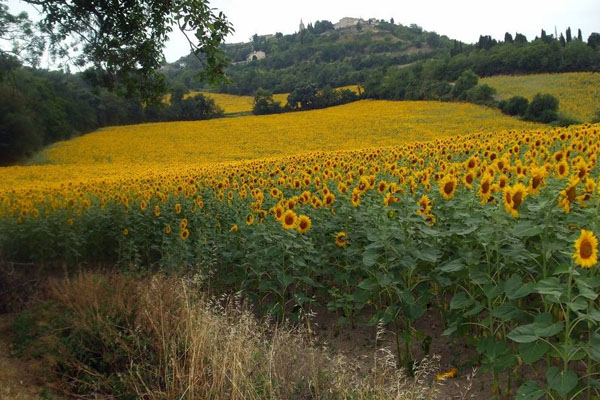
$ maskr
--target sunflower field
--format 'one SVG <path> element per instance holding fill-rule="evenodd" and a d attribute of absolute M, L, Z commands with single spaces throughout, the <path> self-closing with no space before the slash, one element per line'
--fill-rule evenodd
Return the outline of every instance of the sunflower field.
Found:
<path fill-rule="evenodd" d="M 502 99 L 507 99 L 513 96 L 523 96 L 530 100 L 538 93 L 550 93 L 559 100 L 559 112 L 582 122 L 589 122 L 593 120 L 600 109 L 600 73 L 586 72 L 575 72 L 573 73 L 547 74 L 537 74 L 518 76 L 497 76 L 482 78 L 481 82 L 495 88 Z"/>
<path fill-rule="evenodd" d="M 87 264 L 115 263 L 127 269 L 158 268 L 169 271 L 184 268 L 202 277 L 210 291 L 238 291 L 264 311 L 283 319 L 297 316 L 303 309 L 326 307 L 347 324 L 383 325 L 395 334 L 399 364 L 409 370 L 434 340 L 418 327 L 421 319 L 435 315 L 445 326 L 444 335 L 463 338 L 477 355 L 479 365 L 492 376 L 492 394 L 527 399 L 597 398 L 600 392 L 600 278 L 598 271 L 598 235 L 600 231 L 599 175 L 600 125 L 587 125 L 550 129 L 544 126 L 452 136 L 430 137 L 421 132 L 402 144 L 310 152 L 308 135 L 302 152 L 294 153 L 288 143 L 274 142 L 271 157 L 240 161 L 215 162 L 170 164 L 166 153 L 171 136 L 149 151 L 138 146 L 138 160 L 158 162 L 154 164 L 130 160 L 136 145 L 124 134 L 103 150 L 116 158 L 86 169 L 67 161 L 66 150 L 71 145 L 71 160 L 99 164 L 94 148 L 102 145 L 92 134 L 53 148 L 48 154 L 65 165 L 10 168 L 0 189 L 0 256 L 12 262 Z M 36 174 L 61 173 L 67 174 L 88 173 L 84 179 L 67 182 L 55 178 L 23 184 Z M 180 148 L 179 159 L 202 157 L 202 152 Z"/>

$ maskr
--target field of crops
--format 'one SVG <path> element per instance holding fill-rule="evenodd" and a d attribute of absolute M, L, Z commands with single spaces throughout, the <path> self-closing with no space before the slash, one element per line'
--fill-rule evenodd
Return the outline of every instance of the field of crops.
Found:
<path fill-rule="evenodd" d="M 195 123 L 153 124 L 107 129 L 52 147 L 47 158 L 56 165 L 0 169 L 0 252 L 5 260 L 22 262 L 115 263 L 126 268 L 146 268 L 158 266 L 168 271 L 185 267 L 202 277 L 212 289 L 241 291 L 259 309 L 284 319 L 310 307 L 325 306 L 349 324 L 378 324 L 396 333 L 397 355 L 409 371 L 414 360 L 426 355 L 433 339 L 419 326 L 422 318 L 436 316 L 445 326 L 444 334 L 462 338 L 475 350 L 482 371 L 490 373 L 494 393 L 513 394 L 518 389 L 523 398 L 539 399 L 546 393 L 565 399 L 595 390 L 600 364 L 600 278 L 597 265 L 597 235 L 600 231 L 599 172 L 600 124 L 557 129 L 522 123 L 487 109 L 453 103 L 361 102 L 331 109 L 262 117 L 245 117 Z M 458 371 L 468 370 L 471 361 L 457 358 Z"/>
<path fill-rule="evenodd" d="M 481 79 L 481 83 L 485 83 L 496 89 L 503 100 L 515 96 L 522 96 L 531 100 L 536 93 L 550 93 L 559 99 L 559 112 L 582 122 L 590 122 L 600 109 L 600 73 L 582 72 L 580 73 L 545 74 L 539 74 L 520 76 L 496 76 Z"/>

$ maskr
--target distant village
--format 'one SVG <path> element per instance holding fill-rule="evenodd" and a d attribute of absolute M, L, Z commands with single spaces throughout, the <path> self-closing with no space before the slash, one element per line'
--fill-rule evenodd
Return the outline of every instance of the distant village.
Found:
<path fill-rule="evenodd" d="M 333 25 L 335 30 L 348 30 L 353 28 L 359 25 L 364 26 L 375 26 L 379 21 L 375 18 L 371 18 L 367 20 L 360 18 L 345 17 Z M 266 53 L 263 51 L 252 51 L 246 58 L 246 60 L 241 62 L 235 63 L 233 64 L 238 64 L 249 63 L 256 60 L 260 60 L 266 58 Z M 306 27 L 301 19 L 299 26 L 299 33 L 306 29 Z M 266 35 L 262 35 L 259 37 L 267 39 L 274 37 L 276 35 L 270 34 Z"/>

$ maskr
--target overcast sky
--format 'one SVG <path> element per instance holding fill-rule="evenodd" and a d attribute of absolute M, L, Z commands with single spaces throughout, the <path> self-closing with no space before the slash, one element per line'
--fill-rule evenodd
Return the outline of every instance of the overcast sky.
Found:
<path fill-rule="evenodd" d="M 301 18 L 305 24 L 325 19 L 334 23 L 344 17 L 378 18 L 388 20 L 393 17 L 396 23 L 407 25 L 416 24 L 430 31 L 469 43 L 477 42 L 480 34 L 487 34 L 497 39 L 503 39 L 505 31 L 524 33 L 531 41 L 544 28 L 548 34 L 554 33 L 555 26 L 559 33 L 570 26 L 575 36 L 578 28 L 582 29 L 584 40 L 593 32 L 600 32 L 600 0 L 497 0 L 493 1 L 477 0 L 303 0 L 296 1 L 281 0 L 210 0 L 211 6 L 225 13 L 234 27 L 235 33 L 226 39 L 230 43 L 248 41 L 254 33 L 267 34 L 278 32 L 289 34 L 297 31 Z M 187 43 L 179 34 L 174 33 L 165 50 L 167 61 L 171 62 L 190 52 Z M 22 0 L 7 0 L 12 11 L 31 10 Z"/>

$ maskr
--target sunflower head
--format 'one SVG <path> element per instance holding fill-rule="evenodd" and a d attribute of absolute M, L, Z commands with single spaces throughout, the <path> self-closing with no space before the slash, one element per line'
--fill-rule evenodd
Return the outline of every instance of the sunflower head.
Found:
<path fill-rule="evenodd" d="M 339 247 L 345 247 L 348 243 L 348 237 L 346 233 L 344 232 L 338 232 L 335 237 L 335 244 Z"/>
<path fill-rule="evenodd" d="M 456 190 L 457 182 L 456 178 L 451 175 L 447 175 L 443 177 L 440 183 L 440 192 L 442 196 L 446 199 L 451 199 L 454 195 Z"/>
<path fill-rule="evenodd" d="M 282 225 L 284 229 L 292 229 L 296 227 L 298 218 L 295 212 L 291 210 L 287 210 L 283 215 L 281 221 Z"/>
<path fill-rule="evenodd" d="M 598 240 L 593 231 L 581 230 L 581 236 L 574 242 L 575 251 L 573 255 L 573 258 L 576 264 L 583 268 L 590 268 L 596 265 L 598 260 Z"/>
<path fill-rule="evenodd" d="M 304 215 L 300 215 L 298 218 L 297 227 L 297 231 L 301 234 L 303 234 L 309 231 L 312 225 L 311 220 L 308 216 Z"/>

